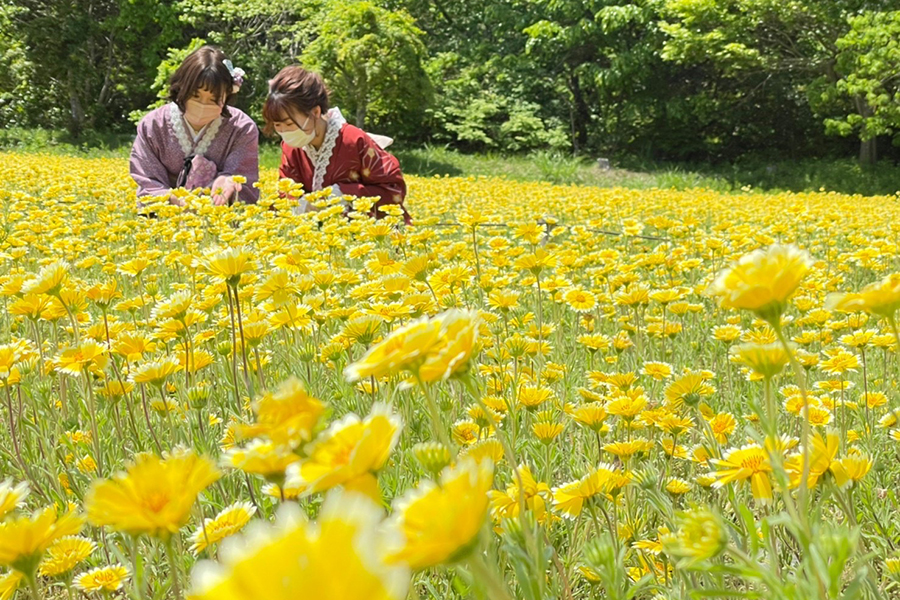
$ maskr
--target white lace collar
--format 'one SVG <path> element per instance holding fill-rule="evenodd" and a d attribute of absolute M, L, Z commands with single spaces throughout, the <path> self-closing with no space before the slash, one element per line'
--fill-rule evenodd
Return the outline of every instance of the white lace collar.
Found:
<path fill-rule="evenodd" d="M 191 141 L 192 133 L 188 130 L 188 126 L 183 117 L 183 113 L 174 102 L 169 104 L 169 124 L 172 131 L 179 143 L 179 145 L 186 157 L 192 155 L 204 155 L 207 150 L 216 137 L 223 121 L 221 115 L 202 129 L 196 140 Z"/>
<path fill-rule="evenodd" d="M 336 107 L 329 110 L 327 114 L 328 118 L 326 130 L 324 139 L 318 151 L 310 144 L 303 148 L 312 162 L 314 167 L 314 172 L 311 192 L 323 189 L 323 184 L 326 171 L 328 167 L 338 138 L 341 130 L 346 121 L 339 109 Z"/>

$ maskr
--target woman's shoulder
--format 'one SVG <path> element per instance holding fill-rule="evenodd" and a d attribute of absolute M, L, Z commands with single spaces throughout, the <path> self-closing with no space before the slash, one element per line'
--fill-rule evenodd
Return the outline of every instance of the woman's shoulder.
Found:
<path fill-rule="evenodd" d="M 167 124 L 173 105 L 172 103 L 167 103 L 152 110 L 143 116 L 138 123 L 138 130 L 150 130 L 163 127 Z"/>
<path fill-rule="evenodd" d="M 254 130 L 258 129 L 256 122 L 248 115 L 243 111 L 238 108 L 229 105 L 228 110 L 229 116 L 228 121 L 237 129 L 250 129 Z"/>
<path fill-rule="evenodd" d="M 365 131 L 349 123 L 346 122 L 342 124 L 340 132 L 340 139 L 345 143 L 349 143 L 356 144 L 360 142 L 364 142 L 368 136 Z"/>

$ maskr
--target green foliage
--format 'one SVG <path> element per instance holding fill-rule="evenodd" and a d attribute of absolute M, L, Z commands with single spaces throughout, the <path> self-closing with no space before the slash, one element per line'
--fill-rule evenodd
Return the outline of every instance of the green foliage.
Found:
<path fill-rule="evenodd" d="M 13 125 L 27 122 L 29 105 L 34 102 L 33 94 L 39 92 L 28 85 L 33 67 L 28 59 L 24 40 L 14 25 L 14 18 L 25 11 L 13 3 L 3 0 L 0 4 L 0 122 Z"/>
<path fill-rule="evenodd" d="M 367 1 L 349 3 L 337 2 L 330 3 L 316 30 L 316 39 L 302 52 L 301 61 L 310 68 L 323 74 L 337 104 L 345 109 L 349 118 L 358 126 L 411 126 L 421 119 L 421 112 L 430 100 L 431 91 L 423 65 L 426 49 L 422 40 L 423 32 L 415 26 L 413 18 L 404 11 L 392 12 Z"/>
<path fill-rule="evenodd" d="M 900 156 L 885 143 L 897 140 L 900 94 L 896 66 L 900 60 L 898 13 L 892 0 L 377 0 L 342 2 L 336 0 L 68 0 L 0 0 L 0 127 L 68 129 L 74 136 L 90 130 L 133 132 L 133 121 L 160 102 L 169 74 L 200 39 L 219 46 L 247 75 L 236 105 L 258 119 L 272 75 L 296 60 L 321 72 L 333 90 L 333 100 L 352 121 L 406 142 L 448 144 L 463 151 L 517 153 L 537 151 L 636 159 L 640 161 L 733 162 L 749 153 L 779 159 L 847 155 L 861 143 L 860 157 L 872 161 L 878 149 Z"/>
<path fill-rule="evenodd" d="M 454 53 L 443 53 L 430 61 L 427 67 L 432 82 L 438 93 L 435 106 L 427 112 L 430 127 L 436 140 L 453 144 L 471 151 L 499 150 L 505 152 L 520 152 L 539 149 L 561 150 L 569 147 L 570 143 L 564 124 L 558 117 L 548 115 L 539 104 L 527 100 L 523 86 L 519 85 L 504 78 L 504 64 L 498 60 L 479 65 L 468 66 L 462 57 Z"/>
<path fill-rule="evenodd" d="M 842 117 L 825 120 L 829 131 L 845 136 L 855 133 L 863 140 L 869 140 L 881 135 L 892 135 L 895 145 L 900 143 L 900 90 L 900 11 L 866 13 L 849 19 L 850 30 L 836 42 L 840 52 L 836 69 L 844 76 L 836 85 L 838 94 L 857 101 L 857 112 Z"/>

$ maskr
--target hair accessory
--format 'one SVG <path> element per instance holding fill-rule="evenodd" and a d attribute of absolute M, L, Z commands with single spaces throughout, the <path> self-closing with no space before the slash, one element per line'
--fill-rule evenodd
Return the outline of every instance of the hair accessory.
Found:
<path fill-rule="evenodd" d="M 232 62 L 227 58 L 223 63 L 229 71 L 234 80 L 234 84 L 232 93 L 237 93 L 243 85 L 245 73 L 243 69 L 234 67 Z"/>

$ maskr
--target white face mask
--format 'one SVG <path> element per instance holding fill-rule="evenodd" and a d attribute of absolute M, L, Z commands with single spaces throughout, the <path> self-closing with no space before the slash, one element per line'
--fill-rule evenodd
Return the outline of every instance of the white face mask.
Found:
<path fill-rule="evenodd" d="M 309 116 L 300 128 L 290 131 L 283 131 L 279 133 L 285 144 L 294 148 L 301 148 L 307 146 L 315 137 L 315 132 L 308 133 L 304 130 L 308 124 L 311 116 Z"/>
<path fill-rule="evenodd" d="M 221 115 L 222 111 L 222 106 L 213 104 L 204 104 L 196 100 L 187 100 L 186 105 L 185 116 L 193 126 L 202 128 L 213 121 Z"/>

